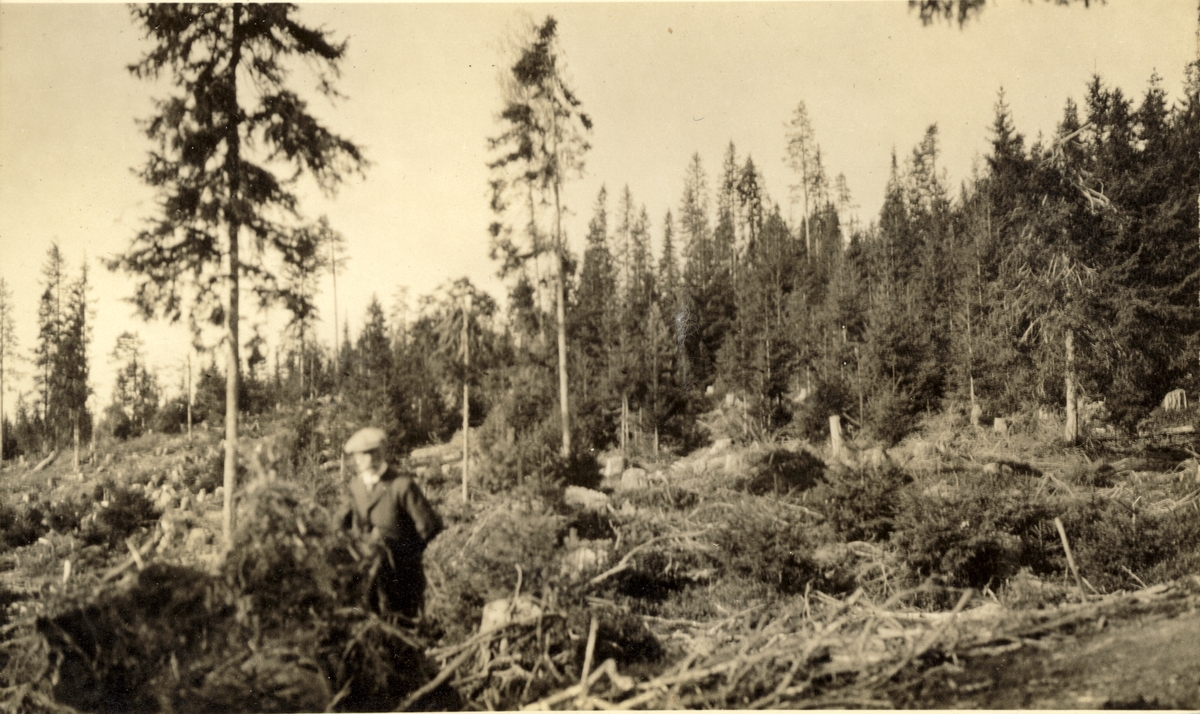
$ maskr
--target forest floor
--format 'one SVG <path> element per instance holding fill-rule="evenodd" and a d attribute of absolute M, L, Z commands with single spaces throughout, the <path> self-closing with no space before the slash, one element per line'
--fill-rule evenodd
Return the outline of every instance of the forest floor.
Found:
<path fill-rule="evenodd" d="M 974 587 L 914 575 L 915 562 L 887 542 L 860 534 L 838 540 L 812 535 L 836 520 L 827 510 L 839 492 L 818 499 L 811 482 L 838 468 L 866 477 L 903 469 L 922 498 L 939 499 L 973 479 L 1054 499 L 1066 520 L 1070 502 L 1119 503 L 1139 517 L 1195 511 L 1200 479 L 1185 444 L 1150 450 L 1128 443 L 1120 453 L 1052 447 L 1032 428 L 1025 438 L 930 430 L 893 449 L 833 455 L 809 445 L 722 441 L 686 456 L 633 463 L 646 468 L 612 469 L 596 487 L 552 494 L 529 487 L 462 502 L 454 464 L 421 466 L 423 486 L 448 523 L 425 557 L 430 581 L 425 619 L 411 633 L 423 643 L 429 678 L 451 695 L 417 700 L 410 691 L 376 706 L 430 708 L 910 708 L 1069 709 L 1200 708 L 1200 567 L 1133 571 L 1104 580 L 1096 570 L 1097 547 L 1071 532 L 1082 574 L 1021 571 Z M 194 437 L 152 435 L 111 448 L 75 469 L 68 454 L 37 473 L 30 464 L 5 466 L 0 484 L 0 523 L 11 546 L 0 557 L 2 708 L 37 711 L 109 710 L 125 706 L 64 688 L 46 626 L 118 592 L 137 592 L 140 572 L 157 562 L 219 574 L 230 556 L 222 552 L 218 434 L 198 430 Z M 291 710 L 352 708 L 343 688 L 315 657 L 328 685 L 278 688 L 274 707 Z M 246 478 L 269 469 L 287 443 L 284 421 L 246 434 Z M 172 650 L 146 665 L 145 686 L 182 688 L 190 668 L 212 667 L 198 653 L 193 665 Z M 328 452 L 306 466 L 305 487 L 318 501 L 334 499 L 339 475 Z M 128 485 L 155 506 L 125 530 L 100 515 L 117 508 Z M 1053 525 L 1042 525 L 1038 536 L 1061 551 Z M 770 470 L 783 453 L 796 457 L 789 470 Z M 1171 553 L 1177 562 L 1200 564 L 1200 553 Z M 60 527 L 30 531 L 20 538 L 35 517 Z M 36 667 L 25 648 L 49 647 Z M 261 696 L 243 710 L 269 709 Z M 63 504 L 89 504 L 71 515 Z M 794 488 L 780 495 L 780 477 Z"/>

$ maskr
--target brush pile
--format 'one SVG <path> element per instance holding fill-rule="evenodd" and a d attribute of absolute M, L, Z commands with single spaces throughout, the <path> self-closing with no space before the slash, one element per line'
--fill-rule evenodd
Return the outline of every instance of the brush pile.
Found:
<path fill-rule="evenodd" d="M 159 711 L 163 712 L 389 710 L 433 675 L 417 633 L 349 604 L 363 600 L 366 588 L 355 560 L 369 556 L 332 526 L 330 515 L 283 481 L 260 480 L 250 485 L 241 503 L 234 547 L 215 574 L 175 565 L 151 563 L 115 582 L 91 575 L 78 577 L 47 605 L 42 615 L 8 624 L 0 705 L 10 711 Z"/>

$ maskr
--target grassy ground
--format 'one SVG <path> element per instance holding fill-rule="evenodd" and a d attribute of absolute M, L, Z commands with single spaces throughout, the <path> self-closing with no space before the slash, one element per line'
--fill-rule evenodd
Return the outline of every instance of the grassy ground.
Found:
<path fill-rule="evenodd" d="M 369 616 L 361 607 L 361 555 L 327 524 L 341 491 L 332 407 L 316 405 L 262 420 L 243 445 L 240 527 L 234 550 L 225 552 L 220 526 L 218 434 L 199 431 L 192 437 L 154 435 L 103 447 L 76 472 L 67 458 L 40 472 L 10 465 L 0 481 L 0 603 L 4 604 L 2 698 L 7 708 L 45 711 L 112 710 L 117 704 L 169 711 L 437 708 L 561 708 L 1002 706 L 1013 679 L 975 676 L 1002 659 L 1010 672 L 1032 671 L 1044 650 L 1060 647 L 1081 663 L 1120 639 L 1130 618 L 1174 618 L 1197 602 L 1200 538 L 1193 527 L 1200 490 L 1195 455 L 1178 446 L 1147 450 L 1132 443 L 1064 447 L 1053 419 L 1017 419 L 1006 436 L 940 418 L 891 451 L 854 443 L 845 455 L 800 442 L 735 443 L 647 464 L 644 474 L 607 477 L 595 493 L 530 482 L 463 500 L 455 468 L 423 465 L 422 485 L 449 526 L 425 555 L 429 584 L 425 617 L 414 627 Z M 1076 695 L 1127 704 L 1143 694 L 1078 678 Z M 1050 701 L 1030 673 L 1025 702 Z M 1171 696 L 1174 706 L 1200 706 L 1185 687 Z M 82 634 L 109 645 L 80 646 Z"/>

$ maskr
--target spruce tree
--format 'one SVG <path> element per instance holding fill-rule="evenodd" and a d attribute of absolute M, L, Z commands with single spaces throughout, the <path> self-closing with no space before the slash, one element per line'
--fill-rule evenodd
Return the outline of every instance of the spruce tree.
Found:
<path fill-rule="evenodd" d="M 333 83 L 347 44 L 333 41 L 328 31 L 306 27 L 295 20 L 297 6 L 284 4 L 251 5 L 153 4 L 132 8 L 133 18 L 153 47 L 128 69 L 137 78 L 154 80 L 165 74 L 173 93 L 156 102 L 156 113 L 141 125 L 155 145 L 139 176 L 158 191 L 161 212 L 135 237 L 129 251 L 109 264 L 136 277 L 134 301 L 143 317 L 162 315 L 175 322 L 185 313 L 194 326 L 199 320 L 225 326 L 227 343 L 224 528 L 226 541 L 232 543 L 234 520 L 232 503 L 237 463 L 241 280 L 247 278 L 260 301 L 269 302 L 280 294 L 271 256 L 288 265 L 297 263 L 302 232 L 296 188 L 300 176 L 311 176 L 322 190 L 331 194 L 346 175 L 362 171 L 365 162 L 357 145 L 329 131 L 311 114 L 306 101 L 284 84 L 292 62 L 301 61 L 316 72 L 318 93 L 332 99 L 339 96 Z"/>

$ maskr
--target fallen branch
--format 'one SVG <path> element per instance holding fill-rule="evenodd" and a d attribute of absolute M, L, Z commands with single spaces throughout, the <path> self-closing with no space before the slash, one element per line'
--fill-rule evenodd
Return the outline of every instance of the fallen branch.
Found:
<path fill-rule="evenodd" d="M 1083 582 L 1074 560 L 1065 529 L 1060 518 L 1055 516 L 1054 521 L 1065 551 L 1068 565 L 1073 575 L 1077 585 L 1081 599 L 1086 601 L 1086 594 L 1083 587 Z"/>
<path fill-rule="evenodd" d="M 150 537 L 147 541 L 140 549 L 133 551 L 134 555 L 119 565 L 115 566 L 105 573 L 100 579 L 101 583 L 106 583 L 114 579 L 134 565 L 144 566 L 144 561 L 141 559 L 148 554 L 153 547 L 163 536 Z M 132 543 L 127 541 L 127 543 L 132 551 Z"/>
<path fill-rule="evenodd" d="M 686 538 L 698 536 L 703 534 L 709 530 L 707 529 L 679 534 L 672 534 L 656 537 L 630 550 L 616 565 L 591 579 L 588 584 L 593 586 L 618 573 L 627 569 L 633 556 L 657 542 L 677 538 Z"/>
<path fill-rule="evenodd" d="M 40 471 L 47 467 L 54 462 L 58 455 L 58 451 L 54 450 L 44 459 L 32 468 L 29 473 L 35 473 Z"/>
<path fill-rule="evenodd" d="M 433 691 L 447 681 L 453 673 L 475 653 L 474 648 L 467 648 L 461 652 L 454 661 L 442 669 L 435 678 L 408 696 L 394 711 L 406 711 L 424 696 Z"/>

